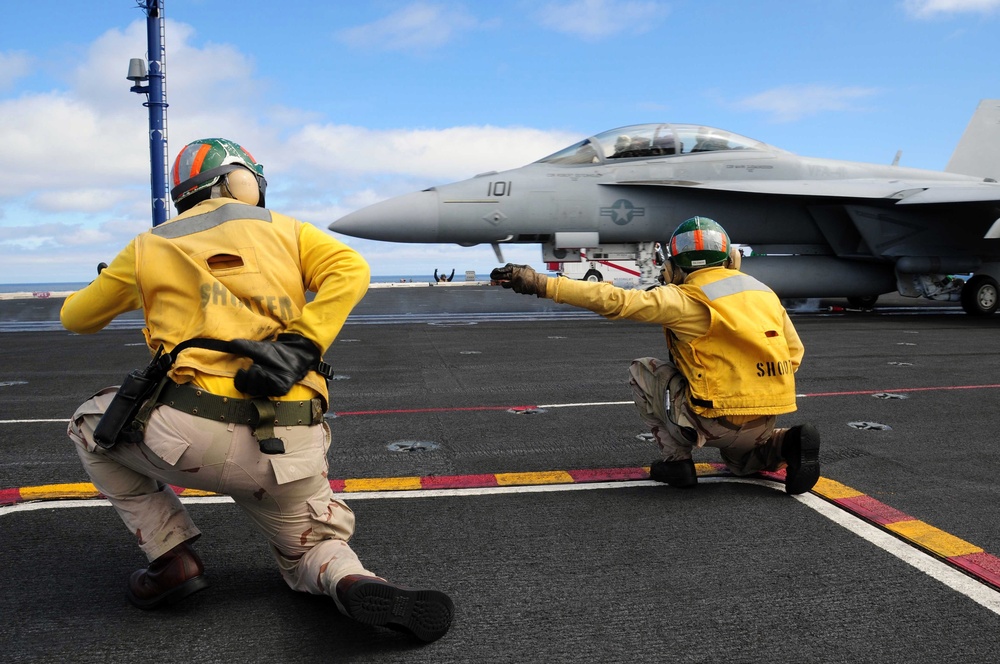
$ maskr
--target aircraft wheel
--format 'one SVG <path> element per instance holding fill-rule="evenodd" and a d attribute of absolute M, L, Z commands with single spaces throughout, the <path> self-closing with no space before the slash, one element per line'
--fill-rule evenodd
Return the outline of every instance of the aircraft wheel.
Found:
<path fill-rule="evenodd" d="M 851 307 L 865 310 L 869 310 L 873 308 L 878 299 L 879 295 L 873 295 L 869 296 L 849 297 L 847 299 L 848 303 Z"/>
<path fill-rule="evenodd" d="M 991 315 L 998 309 L 998 295 L 1000 288 L 997 281 L 988 275 L 975 275 L 963 286 L 960 297 L 962 307 L 967 314 L 980 316 Z"/>
<path fill-rule="evenodd" d="M 584 276 L 583 280 L 591 282 L 599 282 L 603 281 L 603 276 L 599 271 L 591 269 Z"/>

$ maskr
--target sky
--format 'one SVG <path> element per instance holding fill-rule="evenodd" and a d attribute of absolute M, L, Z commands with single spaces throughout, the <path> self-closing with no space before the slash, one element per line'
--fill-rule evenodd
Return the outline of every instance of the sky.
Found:
<path fill-rule="evenodd" d="M 169 161 L 191 140 L 222 136 L 243 144 L 265 168 L 268 206 L 321 228 L 350 212 L 396 195 L 530 163 L 588 136 L 621 126 L 650 122 L 693 123 L 721 128 L 806 156 L 888 164 L 901 150 L 901 166 L 943 170 L 980 99 L 1000 99 L 996 39 L 1000 23 L 1000 0 L 511 0 L 506 2 L 378 0 L 364 2 L 164 0 Z M 146 19 L 135 0 L 0 2 L 0 284 L 89 281 L 131 238 L 152 225 L 147 110 L 125 77 L 130 58 L 146 58 Z M 374 242 L 336 235 L 366 256 L 374 275 L 430 275 L 435 270 L 487 273 L 497 263 L 492 248 Z M 505 260 L 543 266 L 539 245 L 505 246 Z"/>

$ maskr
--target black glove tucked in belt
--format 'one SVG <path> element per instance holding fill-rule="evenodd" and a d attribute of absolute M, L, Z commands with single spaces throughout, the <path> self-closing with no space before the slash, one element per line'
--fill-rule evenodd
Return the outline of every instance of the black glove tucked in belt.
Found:
<path fill-rule="evenodd" d="M 284 395 L 311 370 L 315 370 L 321 358 L 321 352 L 314 343 L 302 335 L 291 333 L 278 334 L 276 341 L 255 341 L 247 339 L 236 339 L 231 342 L 235 351 L 252 359 L 254 363 L 247 369 L 240 369 L 234 377 L 234 384 L 239 391 L 253 396 L 266 397 L 276 397 Z"/>

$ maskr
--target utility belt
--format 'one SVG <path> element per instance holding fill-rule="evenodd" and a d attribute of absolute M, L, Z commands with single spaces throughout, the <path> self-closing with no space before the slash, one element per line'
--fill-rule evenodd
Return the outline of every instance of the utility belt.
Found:
<path fill-rule="evenodd" d="M 273 401 L 267 398 L 245 399 L 221 396 L 189 384 L 178 384 L 168 378 L 155 399 L 156 405 L 163 405 L 179 411 L 210 420 L 252 426 L 262 452 L 267 454 L 284 453 L 282 441 L 274 436 L 274 427 L 315 425 L 323 422 L 325 411 L 322 398 L 314 398 L 307 400 Z"/>
<path fill-rule="evenodd" d="M 262 454 L 284 454 L 283 442 L 274 435 L 274 426 L 300 426 L 317 424 L 323 421 L 324 407 L 322 399 L 286 401 L 272 401 L 266 398 L 242 399 L 219 396 L 189 385 L 178 385 L 167 377 L 168 371 L 181 351 L 190 347 L 199 347 L 229 353 L 234 352 L 229 341 L 206 338 L 194 338 L 179 343 L 170 353 L 164 353 L 162 345 L 147 367 L 129 373 L 99 422 L 94 433 L 95 442 L 102 447 L 108 449 L 119 443 L 137 443 L 143 440 L 146 423 L 154 408 L 160 404 L 198 416 L 210 419 L 253 426 Z M 322 362 L 314 369 L 328 379 L 332 374 L 332 368 Z"/>

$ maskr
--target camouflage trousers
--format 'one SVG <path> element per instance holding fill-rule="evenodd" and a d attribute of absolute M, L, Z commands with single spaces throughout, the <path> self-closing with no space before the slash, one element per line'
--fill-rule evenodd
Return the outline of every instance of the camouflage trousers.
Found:
<path fill-rule="evenodd" d="M 634 360 L 629 367 L 630 384 L 640 417 L 650 429 L 660 449 L 664 461 L 677 461 L 691 459 L 693 448 L 706 446 L 717 448 L 728 469 L 736 475 L 748 475 L 763 470 L 777 470 L 785 466 L 781 453 L 781 443 L 786 429 L 775 429 L 776 416 L 762 416 L 754 418 L 734 418 L 738 424 L 726 418 L 705 418 L 692 411 L 689 405 L 687 380 L 671 361 L 647 357 Z"/>
<path fill-rule="evenodd" d="M 152 412 L 142 444 L 119 444 L 107 450 L 94 443 L 94 429 L 117 390 L 109 387 L 79 406 L 67 429 L 85 469 L 97 489 L 106 496 L 151 562 L 180 543 L 198 538 L 201 534 L 170 485 L 229 495 L 265 537 L 285 581 L 292 589 L 336 598 L 336 583 L 347 574 L 370 574 L 347 543 L 354 531 L 355 515 L 344 502 L 334 499 L 328 479 L 327 451 L 332 438 L 326 422 L 312 426 L 275 427 L 275 435 L 284 441 L 285 455 L 263 455 L 249 426 L 208 420 L 160 405 Z"/>

